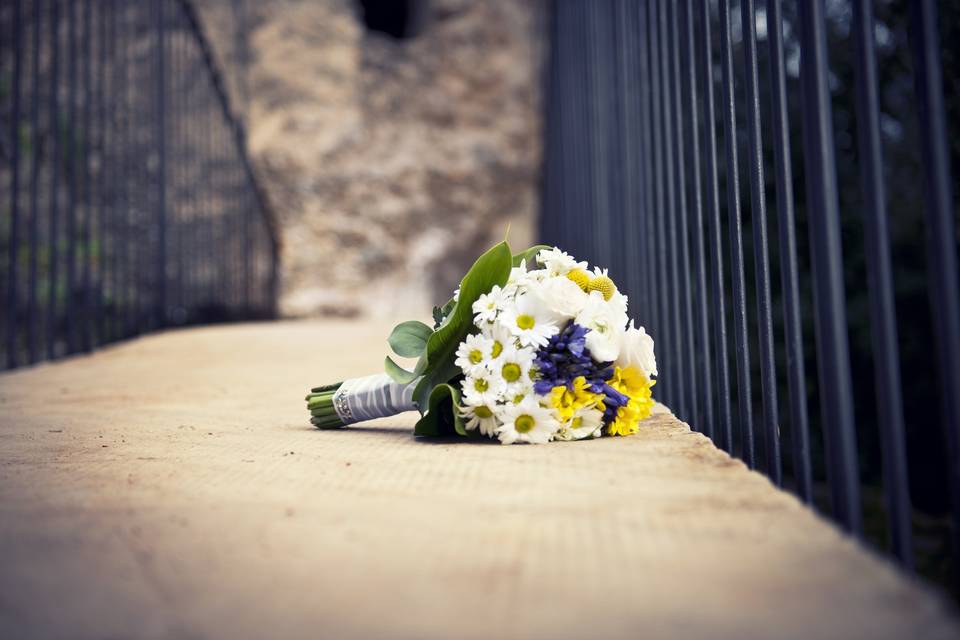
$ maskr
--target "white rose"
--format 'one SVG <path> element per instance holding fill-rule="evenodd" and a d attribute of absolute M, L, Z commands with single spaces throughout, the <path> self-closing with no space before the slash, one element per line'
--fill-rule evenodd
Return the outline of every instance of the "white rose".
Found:
<path fill-rule="evenodd" d="M 549 277 L 537 286 L 534 292 L 541 298 L 546 306 L 552 311 L 565 319 L 570 319 L 580 314 L 590 297 L 575 283 L 562 275 L 561 277 Z"/>
<path fill-rule="evenodd" d="M 624 334 L 619 357 L 615 363 L 622 367 L 635 366 L 649 378 L 658 376 L 654 348 L 654 340 L 648 335 L 643 327 L 635 328 L 632 319 L 630 325 Z"/>
<path fill-rule="evenodd" d="M 627 322 L 626 316 L 605 301 L 601 293 L 594 291 L 590 295 L 586 304 L 575 319 L 576 323 L 591 330 L 586 334 L 585 343 L 594 359 L 603 362 L 614 361 L 619 357 L 625 327 Z"/>

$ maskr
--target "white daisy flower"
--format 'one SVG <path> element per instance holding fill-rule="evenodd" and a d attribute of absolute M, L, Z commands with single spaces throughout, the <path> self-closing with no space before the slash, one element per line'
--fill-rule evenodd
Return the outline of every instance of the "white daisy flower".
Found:
<path fill-rule="evenodd" d="M 497 322 L 492 324 L 485 324 L 480 328 L 484 336 L 491 340 L 490 361 L 490 367 L 494 366 L 499 362 L 499 358 L 506 349 L 515 347 L 517 343 L 516 339 L 510 331 L 501 323 Z"/>
<path fill-rule="evenodd" d="M 595 407 L 584 407 L 577 410 L 569 422 L 563 425 L 555 437 L 560 440 L 577 440 L 592 437 L 599 437 L 602 435 L 603 417 L 603 412 Z"/>
<path fill-rule="evenodd" d="M 531 369 L 535 355 L 534 349 L 509 347 L 503 351 L 493 369 L 494 376 L 499 376 L 504 382 L 503 396 L 506 401 L 513 401 L 517 394 L 524 394 L 527 387 L 531 386 Z"/>
<path fill-rule="evenodd" d="M 455 365 L 461 369 L 466 374 L 470 374 L 479 368 L 482 368 L 493 359 L 492 353 L 494 346 L 494 341 L 483 334 L 473 334 L 467 336 L 465 340 L 461 342 L 457 350 L 456 355 Z"/>
<path fill-rule="evenodd" d="M 576 283 L 564 276 L 553 276 L 545 279 L 537 288 L 535 292 L 550 310 L 565 320 L 571 319 L 580 313 L 589 299 L 588 294 L 581 289 Z"/>
<path fill-rule="evenodd" d="M 522 260 L 520 265 L 511 269 L 505 289 L 506 294 L 508 298 L 526 294 L 532 289 L 536 287 L 545 274 L 545 271 L 539 270 L 528 271 L 526 261 Z"/>
<path fill-rule="evenodd" d="M 464 403 L 471 406 L 478 406 L 482 405 L 493 406 L 504 390 L 505 384 L 500 376 L 496 376 L 485 367 L 480 367 L 465 377 L 461 384 L 463 395 Z"/>
<path fill-rule="evenodd" d="M 559 332 L 559 326 L 557 315 L 553 312 L 534 294 L 519 295 L 514 302 L 504 308 L 499 318 L 503 324 L 519 341 L 522 346 L 542 347 L 548 343 L 549 338 Z"/>
<path fill-rule="evenodd" d="M 558 248 L 554 248 L 541 250 L 537 255 L 537 261 L 544 266 L 549 274 L 555 276 L 563 276 L 573 269 L 580 269 L 585 271 L 587 268 L 587 262 L 580 262 Z"/>
<path fill-rule="evenodd" d="M 624 334 L 620 354 L 616 362 L 619 366 L 624 367 L 635 366 L 649 378 L 658 376 L 654 347 L 654 340 L 648 335 L 643 327 L 635 328 L 634 323 L 631 319 L 629 326 Z"/>
<path fill-rule="evenodd" d="M 490 292 L 480 295 L 476 301 L 472 304 L 472 311 L 475 313 L 474 320 L 475 325 L 481 326 L 485 323 L 493 323 L 502 309 L 505 302 L 504 293 L 499 285 L 494 285 Z"/>
<path fill-rule="evenodd" d="M 532 379 L 527 378 L 517 382 L 506 389 L 503 395 L 503 399 L 504 403 L 518 404 L 530 397 L 539 400 L 534 391 L 534 384 Z"/>
<path fill-rule="evenodd" d="M 575 319 L 576 323 L 591 330 L 586 335 L 585 343 L 591 354 L 596 360 L 604 362 L 616 360 L 620 352 L 622 339 L 627 322 L 627 316 L 608 304 L 601 293 L 594 291 L 590 295 L 587 303 Z"/>
<path fill-rule="evenodd" d="M 516 442 L 543 443 L 550 441 L 556 431 L 560 428 L 560 424 L 549 409 L 542 407 L 534 397 L 528 397 L 519 403 L 503 405 L 500 412 L 500 419 L 503 423 L 498 432 L 498 437 L 503 444 L 512 444 Z"/>
<path fill-rule="evenodd" d="M 466 405 L 460 408 L 460 416 L 466 420 L 465 426 L 467 430 L 473 430 L 478 429 L 482 435 L 489 437 L 495 436 L 500 425 L 495 416 L 493 409 L 486 405 L 481 404 L 477 405 Z"/>

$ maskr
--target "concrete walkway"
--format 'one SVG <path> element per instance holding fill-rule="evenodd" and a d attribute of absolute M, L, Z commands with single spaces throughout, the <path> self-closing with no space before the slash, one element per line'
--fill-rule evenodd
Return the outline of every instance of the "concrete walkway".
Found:
<path fill-rule="evenodd" d="M 379 369 L 389 324 L 301 322 L 186 330 L 151 336 L 85 356 L 0 376 L 0 637 L 5 638 L 662 638 L 958 638 L 960 631 L 943 601 L 893 569 L 661 409 L 635 437 L 529 447 L 414 439 L 410 415 L 340 431 L 321 432 L 309 426 L 302 396 L 311 385 Z"/>

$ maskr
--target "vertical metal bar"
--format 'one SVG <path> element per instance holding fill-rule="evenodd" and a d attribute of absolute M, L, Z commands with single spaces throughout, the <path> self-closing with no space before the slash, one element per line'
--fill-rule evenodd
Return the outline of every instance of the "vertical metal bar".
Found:
<path fill-rule="evenodd" d="M 214 142 L 215 133 L 212 118 L 211 89 L 205 88 L 200 97 L 201 103 L 201 108 L 206 120 L 201 132 L 204 144 L 204 165 L 203 169 L 207 179 L 202 186 L 203 193 L 201 198 L 207 223 L 208 241 L 210 246 L 217 246 L 219 238 L 217 236 L 219 222 L 209 194 L 214 185 L 216 165 L 216 148 Z M 219 303 L 219 298 L 222 294 L 222 284 L 220 276 L 222 267 L 222 261 L 212 262 L 209 255 L 205 257 L 207 276 L 207 292 L 208 308 L 213 311 Z"/>
<path fill-rule="evenodd" d="M 166 288 L 167 284 L 166 273 L 167 238 L 166 193 L 166 91 L 165 74 L 166 56 L 164 35 L 165 23 L 164 0 L 154 0 L 155 20 L 155 143 L 158 162 L 156 180 L 156 203 L 155 222 L 157 226 L 157 251 L 155 269 L 154 323 L 157 328 L 166 326 Z"/>
<path fill-rule="evenodd" d="M 635 307 L 633 315 L 639 317 L 641 325 L 649 305 L 646 288 L 640 285 L 641 265 L 645 260 L 645 244 L 642 229 L 646 214 L 645 203 L 641 192 L 643 171 L 638 162 L 646 146 L 645 133 L 639 125 L 642 121 L 643 106 L 639 101 L 641 77 L 638 72 L 638 60 L 636 45 L 640 38 L 637 19 L 640 3 L 618 0 L 616 4 L 613 26 L 615 34 L 617 65 L 614 80 L 618 84 L 616 110 L 619 127 L 610 131 L 619 150 L 615 166 L 622 167 L 623 184 L 618 190 L 616 183 L 611 184 L 619 199 L 613 209 L 613 215 L 619 210 L 624 210 L 625 221 L 622 234 L 614 233 L 628 292 Z"/>
<path fill-rule="evenodd" d="M 659 338 L 657 323 L 657 308 L 656 279 L 654 275 L 655 264 L 653 260 L 655 231 L 653 225 L 654 207 L 652 166 L 653 162 L 653 133 L 650 123 L 653 95 L 650 86 L 652 82 L 648 48 L 650 37 L 650 25 L 647 12 L 649 1 L 645 1 L 638 6 L 637 15 L 639 21 L 637 42 L 640 70 L 640 131 L 643 142 L 637 155 L 641 170 L 640 188 L 643 201 L 643 260 L 638 266 L 644 275 L 638 286 L 646 290 L 643 323 Z"/>
<path fill-rule="evenodd" d="M 713 437 L 714 418 L 712 397 L 713 389 L 712 363 L 710 347 L 707 295 L 706 250 L 704 236 L 703 196 L 700 170 L 701 152 L 699 135 L 700 131 L 696 68 L 693 0 L 684 0 L 683 7 L 684 71 L 687 99 L 685 105 L 685 117 L 690 126 L 687 142 L 692 201 L 691 211 L 693 216 L 692 228 L 694 247 L 694 263 L 697 294 L 696 312 L 699 352 L 702 360 L 697 366 L 693 367 L 696 350 L 692 350 L 690 367 L 700 374 L 700 392 L 695 397 L 698 409 L 696 416 L 699 430 L 709 437 Z M 693 314 L 690 308 L 691 322 Z M 691 332 L 691 349 L 693 344 Z"/>
<path fill-rule="evenodd" d="M 81 348 L 85 351 L 91 350 L 91 313 L 92 309 L 91 276 L 93 253 L 91 228 L 93 220 L 93 206 L 91 168 L 93 138 L 92 133 L 92 35 L 92 0 L 83 0 L 83 26 L 82 81 L 84 86 L 81 161 L 80 177 L 82 181 L 81 196 L 82 213 L 81 236 L 83 255 L 81 263 L 81 300 L 82 308 L 78 314 L 82 322 L 80 341 Z"/>
<path fill-rule="evenodd" d="M 677 243 L 677 211 L 675 186 L 677 182 L 674 173 L 676 166 L 674 162 L 675 118 L 675 106 L 673 102 L 669 53 L 669 2 L 660 2 L 659 20 L 661 55 L 662 112 L 664 136 L 664 155 L 666 203 L 664 210 L 664 219 L 666 228 L 667 270 L 669 282 L 668 326 L 669 356 L 669 381 L 672 401 L 676 404 L 671 408 L 683 419 L 687 414 L 686 391 L 683 385 L 682 338 L 680 306 L 680 291 Z"/>
<path fill-rule="evenodd" d="M 246 74 L 249 61 L 249 53 L 247 47 L 247 16 L 245 0 L 233 0 L 234 36 L 236 90 L 238 107 L 235 114 L 240 124 L 245 126 L 249 107 L 249 93 Z"/>
<path fill-rule="evenodd" d="M 917 0 L 911 4 L 910 31 L 921 136 L 921 145 L 925 182 L 926 241 L 931 285 L 929 289 L 938 355 L 943 422 L 949 451 L 949 480 L 953 502 L 954 534 L 954 552 L 960 548 L 960 299 L 957 264 L 953 197 L 947 143 L 948 138 L 943 93 L 936 3 L 930 0 Z"/>
<path fill-rule="evenodd" d="M 42 7 L 41 0 L 34 0 L 32 21 L 32 62 L 31 141 L 32 162 L 30 184 L 31 212 L 30 225 L 29 282 L 27 312 L 27 340 L 28 362 L 33 363 L 38 360 L 38 335 L 37 300 L 38 278 L 38 256 L 40 245 L 39 181 L 41 168 L 40 138 L 41 96 L 41 39 Z"/>
<path fill-rule="evenodd" d="M 170 60 L 170 77 L 168 111 L 168 127 L 171 144 L 169 149 L 170 163 L 169 177 L 170 183 L 170 211 L 173 228 L 175 255 L 175 292 L 172 303 L 176 310 L 173 322 L 181 323 L 186 321 L 186 311 L 187 306 L 185 298 L 186 272 L 185 232 L 187 223 L 186 218 L 186 203 L 181 192 L 184 180 L 181 152 L 183 141 L 182 129 L 184 122 L 181 103 L 182 95 L 179 89 L 180 81 L 183 76 L 183 66 L 176 36 L 177 30 L 171 27 L 176 23 L 177 7 L 174 3 L 170 17 L 172 24 L 167 35 L 168 39 L 168 53 Z"/>
<path fill-rule="evenodd" d="M 127 5 L 123 0 L 119 0 L 115 8 L 118 23 L 116 48 L 117 56 L 117 85 L 114 93 L 117 106 L 118 131 L 116 152 L 118 157 L 117 166 L 118 203 L 115 218 L 115 230 L 118 245 L 115 274 L 116 278 L 117 333 L 120 338 L 127 337 L 131 323 L 130 310 L 130 289 L 129 284 L 131 276 L 129 257 L 129 229 L 131 202 L 130 195 L 131 163 L 129 158 L 130 148 L 130 140 L 128 124 L 129 102 L 129 57 L 128 36 L 130 29 Z"/>
<path fill-rule="evenodd" d="M 59 171 L 61 160 L 61 128 L 59 120 L 59 8 L 60 0 L 51 0 L 49 33 L 51 52 L 49 73 L 48 122 L 51 143 L 50 156 L 51 163 L 48 240 L 49 256 L 49 283 L 46 316 L 46 355 L 49 360 L 57 356 L 57 331 L 59 244 L 60 240 L 59 219 Z"/>
<path fill-rule="evenodd" d="M 104 192 L 106 197 L 104 215 L 104 241 L 109 244 L 109 252 L 104 251 L 103 292 L 101 296 L 104 306 L 101 332 L 105 342 L 111 342 L 116 339 L 115 322 L 117 314 L 117 257 L 118 177 L 116 157 L 117 149 L 118 117 L 117 106 L 117 56 L 116 37 L 117 9 L 115 0 L 104 0 L 104 16 L 106 21 L 105 44 L 107 70 L 104 88 L 104 104 L 105 114 L 103 172 L 105 177 Z"/>
<path fill-rule="evenodd" d="M 109 121 L 112 129 L 111 170 L 111 202 L 110 225 L 112 251 L 111 256 L 111 303 L 112 311 L 110 315 L 111 340 L 119 340 L 122 336 L 122 294 L 121 252 L 123 245 L 123 221 L 125 214 L 123 199 L 125 187 L 123 183 L 124 158 L 122 109 L 124 86 L 122 82 L 124 69 L 121 39 L 123 25 L 122 20 L 121 0 L 110 0 L 110 41 L 111 59 L 110 112 Z"/>
<path fill-rule="evenodd" d="M 639 247 L 628 253 L 627 242 L 638 237 L 636 229 L 637 216 L 636 201 L 628 199 L 627 194 L 632 190 L 634 179 L 629 147 L 634 145 L 635 135 L 627 116 L 627 104 L 632 94 L 631 76 L 628 72 L 628 57 L 625 32 L 630 27 L 625 4 L 620 0 L 614 0 L 606 18 L 605 31 L 609 37 L 608 48 L 611 61 L 609 66 L 610 114 L 602 133 L 610 146 L 609 161 L 610 169 L 604 177 L 606 190 L 609 194 L 606 231 L 609 249 L 615 257 L 609 266 L 611 273 L 616 273 L 622 290 L 629 292 L 635 305 L 640 302 L 640 296 L 633 291 L 634 272 L 627 264 L 639 251 Z M 620 233 L 614 232 L 613 219 L 623 220 Z"/>
<path fill-rule="evenodd" d="M 561 144 L 559 122 L 562 118 L 559 83 L 561 80 L 559 70 L 560 49 L 565 43 L 560 38 L 559 24 L 560 18 L 560 8 L 554 4 L 546 14 L 549 47 L 547 65 L 548 74 L 543 77 L 541 86 L 545 99 L 545 117 L 544 154 L 543 197 L 540 204 L 539 231 L 546 241 L 562 246 L 559 240 L 558 225 L 546 225 L 548 212 L 553 212 L 554 220 L 559 221 L 564 214 L 564 197 L 558 177 L 561 173 L 559 165 L 562 159 L 562 153 L 558 153 L 558 148 Z"/>
<path fill-rule="evenodd" d="M 683 77 L 681 70 L 678 16 L 681 4 L 675 1 L 669 3 L 670 9 L 669 13 L 670 71 L 674 115 L 673 143 L 675 150 L 674 186 L 678 203 L 675 210 L 677 242 L 676 248 L 678 296 L 679 300 L 680 364 L 683 374 L 681 382 L 684 389 L 684 419 L 692 424 L 692 429 L 701 430 L 696 357 L 691 289 L 693 284 L 690 272 L 689 247 L 689 233 L 687 213 L 687 188 L 685 176 L 690 164 L 697 161 L 693 158 L 685 159 L 685 132 L 682 87 Z"/>
<path fill-rule="evenodd" d="M 669 311 L 669 301 L 666 292 L 668 285 L 668 277 L 666 269 L 666 237 L 664 224 L 665 214 L 665 186 L 663 152 L 663 129 L 661 116 L 663 100 L 661 80 L 661 56 L 659 18 L 659 0 L 649 0 L 648 26 L 652 97 L 651 102 L 651 127 L 653 134 L 653 182 L 655 202 L 653 221 L 655 233 L 654 252 L 655 280 L 659 286 L 658 290 L 659 296 L 657 321 L 658 338 L 663 346 L 662 362 L 672 357 L 670 338 Z M 665 388 L 661 389 L 662 402 L 673 405 L 672 364 L 665 362 L 662 366 L 661 379 L 665 384 Z"/>
<path fill-rule="evenodd" d="M 68 186 L 66 236 L 67 247 L 66 264 L 65 318 L 67 337 L 67 354 L 77 351 L 77 326 L 74 308 L 76 285 L 76 230 L 77 226 L 76 215 L 78 171 L 77 164 L 76 118 L 77 60 L 77 39 L 76 0 L 68 0 L 68 107 L 66 131 L 68 148 L 67 171 Z"/>
<path fill-rule="evenodd" d="M 717 164 L 716 119 L 714 92 L 710 0 L 700 0 L 701 47 L 701 63 L 704 104 L 704 132 L 706 148 L 705 160 L 708 237 L 710 246 L 712 310 L 716 346 L 718 429 L 718 444 L 730 453 L 733 449 L 732 422 L 730 408 L 730 377 L 727 350 L 727 339 L 722 234 Z"/>
<path fill-rule="evenodd" d="M 98 41 L 98 59 L 97 102 L 98 160 L 97 207 L 95 244 L 98 248 L 96 266 L 96 283 L 94 299 L 94 321 L 93 328 L 94 344 L 101 344 L 106 341 L 104 305 L 105 273 L 107 262 L 107 234 L 105 229 L 106 221 L 106 185 L 107 141 L 106 101 L 107 97 L 106 84 L 107 17 L 108 9 L 106 5 L 107 0 L 99 0 Z"/>
<path fill-rule="evenodd" d="M 156 116 L 153 111 L 155 91 L 137 92 L 139 78 L 144 75 L 155 82 L 153 64 L 155 49 L 138 50 L 134 35 L 140 31 L 141 22 L 147 32 L 151 32 L 153 3 L 134 5 L 131 28 L 135 30 L 129 34 L 128 45 L 131 57 L 130 74 L 128 78 L 129 88 L 128 126 L 135 151 L 132 176 L 134 182 L 130 194 L 130 223 L 128 230 L 129 257 L 133 267 L 130 274 L 132 324 L 131 329 L 137 335 L 146 330 L 153 317 L 150 295 L 155 279 L 155 256 L 153 252 L 156 235 L 151 233 L 142 251 L 135 250 L 134 241 L 140 234 L 142 227 L 151 227 L 152 208 L 151 177 L 146 161 L 149 150 L 153 148 L 155 139 Z M 136 117 L 138 111 L 152 113 L 151 122 L 139 124 Z M 149 312 L 144 311 L 144 307 L 150 307 Z"/>
<path fill-rule="evenodd" d="M 848 348 L 835 160 L 830 99 L 827 83 L 827 49 L 822 0 L 800 3 L 802 104 L 805 151 L 804 155 L 811 238 L 815 312 L 822 419 L 824 426 L 827 456 L 829 462 L 832 505 L 836 519 L 851 532 L 859 535 L 861 524 L 851 378 Z"/>
<path fill-rule="evenodd" d="M 250 219 L 251 215 L 252 199 L 249 193 L 249 185 L 244 174 L 244 196 L 241 211 L 242 218 L 243 248 L 241 258 L 242 263 L 243 299 L 243 315 L 249 319 L 251 304 L 251 278 L 252 274 L 251 267 L 252 244 Z M 236 124 L 238 152 L 242 164 L 246 148 L 245 136 L 242 124 L 238 121 Z"/>
<path fill-rule="evenodd" d="M 905 567 L 913 568 L 910 503 L 905 443 L 893 281 L 889 247 L 889 235 L 883 181 L 883 167 L 879 120 L 880 114 L 872 3 L 865 0 L 855 0 L 853 7 L 853 35 L 856 52 L 856 91 L 858 151 L 864 204 L 865 237 L 875 372 L 876 395 L 882 446 L 884 481 L 888 510 L 888 520 L 893 552 Z"/>
<path fill-rule="evenodd" d="M 812 499 L 812 475 L 809 444 L 809 425 L 806 400 L 806 387 L 799 291 L 793 182 L 790 154 L 791 148 L 787 104 L 781 0 L 768 0 L 766 10 L 770 55 L 771 89 L 774 138 L 773 142 L 779 227 L 780 260 L 785 332 L 785 349 L 790 405 L 793 462 L 796 492 L 808 504 Z"/>
<path fill-rule="evenodd" d="M 737 144 L 736 111 L 734 88 L 732 38 L 730 16 L 730 0 L 720 0 L 719 4 L 723 115 L 726 158 L 727 190 L 727 207 L 730 242 L 734 324 L 741 441 L 741 455 L 748 466 L 752 468 L 755 464 L 749 349 L 746 310 L 746 287 L 745 283 Z"/>
<path fill-rule="evenodd" d="M 758 79 L 758 67 L 756 37 L 756 18 L 754 0 L 741 0 L 741 11 L 746 72 L 745 87 L 748 128 L 752 224 L 754 243 L 755 275 L 757 299 L 757 318 L 760 347 L 760 363 L 766 471 L 772 482 L 778 486 L 782 484 L 782 471 L 780 455 L 779 418 L 777 394 L 768 249 L 767 216 L 765 198 Z"/>
<path fill-rule="evenodd" d="M 643 118 L 642 125 L 644 136 L 644 144 L 639 161 L 643 172 L 642 185 L 645 211 L 644 218 L 644 228 L 645 260 L 642 264 L 646 277 L 641 283 L 647 290 L 646 324 L 658 340 L 660 336 L 658 320 L 660 300 L 656 270 L 655 254 L 656 250 L 655 237 L 655 203 L 653 121 L 654 96 L 653 89 L 653 71 L 650 60 L 649 42 L 650 38 L 650 22 L 649 18 L 650 0 L 646 0 L 638 13 L 641 21 L 639 50 L 640 60 L 640 76 L 642 80 L 642 90 L 641 101 Z"/>
<path fill-rule="evenodd" d="M 15 0 L 13 7 L 13 53 L 12 100 L 11 117 L 9 122 L 12 151 L 11 157 L 9 254 L 7 292 L 7 368 L 12 369 L 18 365 L 18 295 L 17 291 L 18 277 L 20 214 L 19 204 L 20 178 L 20 153 L 21 81 L 23 59 L 22 32 L 23 26 L 21 0 Z"/>

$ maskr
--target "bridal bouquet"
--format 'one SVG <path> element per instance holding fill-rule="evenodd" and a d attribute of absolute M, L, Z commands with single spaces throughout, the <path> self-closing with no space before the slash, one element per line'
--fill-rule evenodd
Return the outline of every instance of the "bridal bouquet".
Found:
<path fill-rule="evenodd" d="M 447 303 L 434 309 L 434 327 L 415 320 L 398 324 L 387 341 L 397 356 L 417 359 L 414 369 L 404 369 L 388 356 L 385 361 L 386 373 L 315 388 L 306 398 L 314 426 L 327 429 L 416 409 L 422 414 L 414 429 L 417 436 L 451 435 L 497 437 L 504 445 L 636 434 L 640 421 L 649 416 L 653 405 L 651 391 L 657 374 L 653 338 L 627 318 L 627 299 L 604 270 L 577 260 L 557 248 L 538 245 L 514 256 L 504 241 L 480 256 L 461 282 L 461 286 Z"/>

